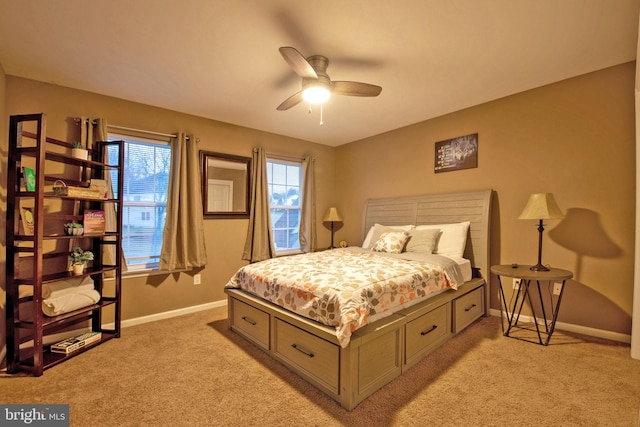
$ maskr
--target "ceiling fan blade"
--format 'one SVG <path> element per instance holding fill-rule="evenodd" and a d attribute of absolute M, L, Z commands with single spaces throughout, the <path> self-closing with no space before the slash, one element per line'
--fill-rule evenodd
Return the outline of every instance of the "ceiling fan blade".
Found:
<path fill-rule="evenodd" d="M 287 110 L 293 107 L 299 103 L 303 100 L 302 96 L 302 92 L 301 91 L 294 94 L 281 103 L 277 108 L 277 110 L 282 111 Z"/>
<path fill-rule="evenodd" d="M 313 68 L 306 59 L 299 51 L 292 47 L 280 47 L 279 50 L 282 56 L 285 60 L 291 67 L 296 74 L 303 78 L 318 78 L 317 74 Z"/>
<path fill-rule="evenodd" d="M 364 83 L 359 82 L 343 81 L 332 81 L 332 93 L 338 95 L 354 96 L 367 97 L 373 97 L 378 96 L 381 92 L 382 88 L 380 86 Z"/>

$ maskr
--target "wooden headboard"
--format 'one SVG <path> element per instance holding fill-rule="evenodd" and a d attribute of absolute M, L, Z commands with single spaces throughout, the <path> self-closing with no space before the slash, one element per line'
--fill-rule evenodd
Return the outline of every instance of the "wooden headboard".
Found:
<path fill-rule="evenodd" d="M 490 215 L 491 199 L 493 191 L 489 189 L 475 192 L 452 193 L 375 199 L 368 199 L 365 204 L 363 223 L 363 238 L 372 225 L 377 223 L 384 225 L 403 225 L 412 224 L 419 225 L 453 223 L 467 221 L 471 223 L 466 245 L 464 257 L 470 260 L 474 269 L 474 276 L 479 273 L 489 284 L 490 274 Z"/>

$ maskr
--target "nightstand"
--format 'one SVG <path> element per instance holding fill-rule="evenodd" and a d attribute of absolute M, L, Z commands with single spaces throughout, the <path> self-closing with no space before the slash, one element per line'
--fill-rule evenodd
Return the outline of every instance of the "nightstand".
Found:
<path fill-rule="evenodd" d="M 530 271 L 530 265 L 496 265 L 491 267 L 491 272 L 498 276 L 500 297 L 502 302 L 501 313 L 503 336 L 526 340 L 530 340 L 512 334 L 516 329 L 537 331 L 538 343 L 547 346 L 554 331 L 566 281 L 573 277 L 573 273 L 567 270 L 551 268 L 547 271 Z M 510 302 L 506 300 L 502 281 L 505 277 L 515 279 L 520 279 L 520 287 L 515 290 Z M 520 317 L 525 301 L 529 304 L 535 329 L 525 326 L 524 322 L 520 323 Z M 549 298 L 546 305 L 541 287 L 541 282 L 549 282 Z M 537 319 L 536 312 L 539 308 L 542 313 L 542 319 Z M 551 318 L 547 319 L 547 309 L 551 310 Z M 559 288 L 555 293 L 556 287 L 556 283 Z M 505 316 L 507 321 L 505 327 Z"/>

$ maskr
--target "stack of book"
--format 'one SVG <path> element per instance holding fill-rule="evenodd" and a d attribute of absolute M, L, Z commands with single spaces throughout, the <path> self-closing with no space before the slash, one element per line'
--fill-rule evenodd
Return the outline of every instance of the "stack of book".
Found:
<path fill-rule="evenodd" d="M 52 345 L 51 347 L 51 351 L 57 353 L 69 354 L 82 348 L 90 344 L 101 340 L 102 334 L 101 332 L 95 332 L 91 331 L 64 340 Z"/>

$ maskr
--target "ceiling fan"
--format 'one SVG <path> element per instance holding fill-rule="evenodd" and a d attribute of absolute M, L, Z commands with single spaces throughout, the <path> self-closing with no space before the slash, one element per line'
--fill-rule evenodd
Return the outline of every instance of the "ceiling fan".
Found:
<path fill-rule="evenodd" d="M 279 50 L 284 59 L 291 67 L 296 74 L 302 78 L 302 87 L 300 91 L 294 94 L 281 103 L 276 109 L 281 111 L 288 110 L 304 100 L 313 104 L 321 104 L 327 100 L 331 94 L 351 96 L 370 97 L 378 96 L 381 93 L 382 87 L 366 83 L 346 81 L 332 81 L 326 72 L 329 62 L 325 56 L 315 55 L 305 58 L 299 51 L 292 47 L 280 47 Z"/>

